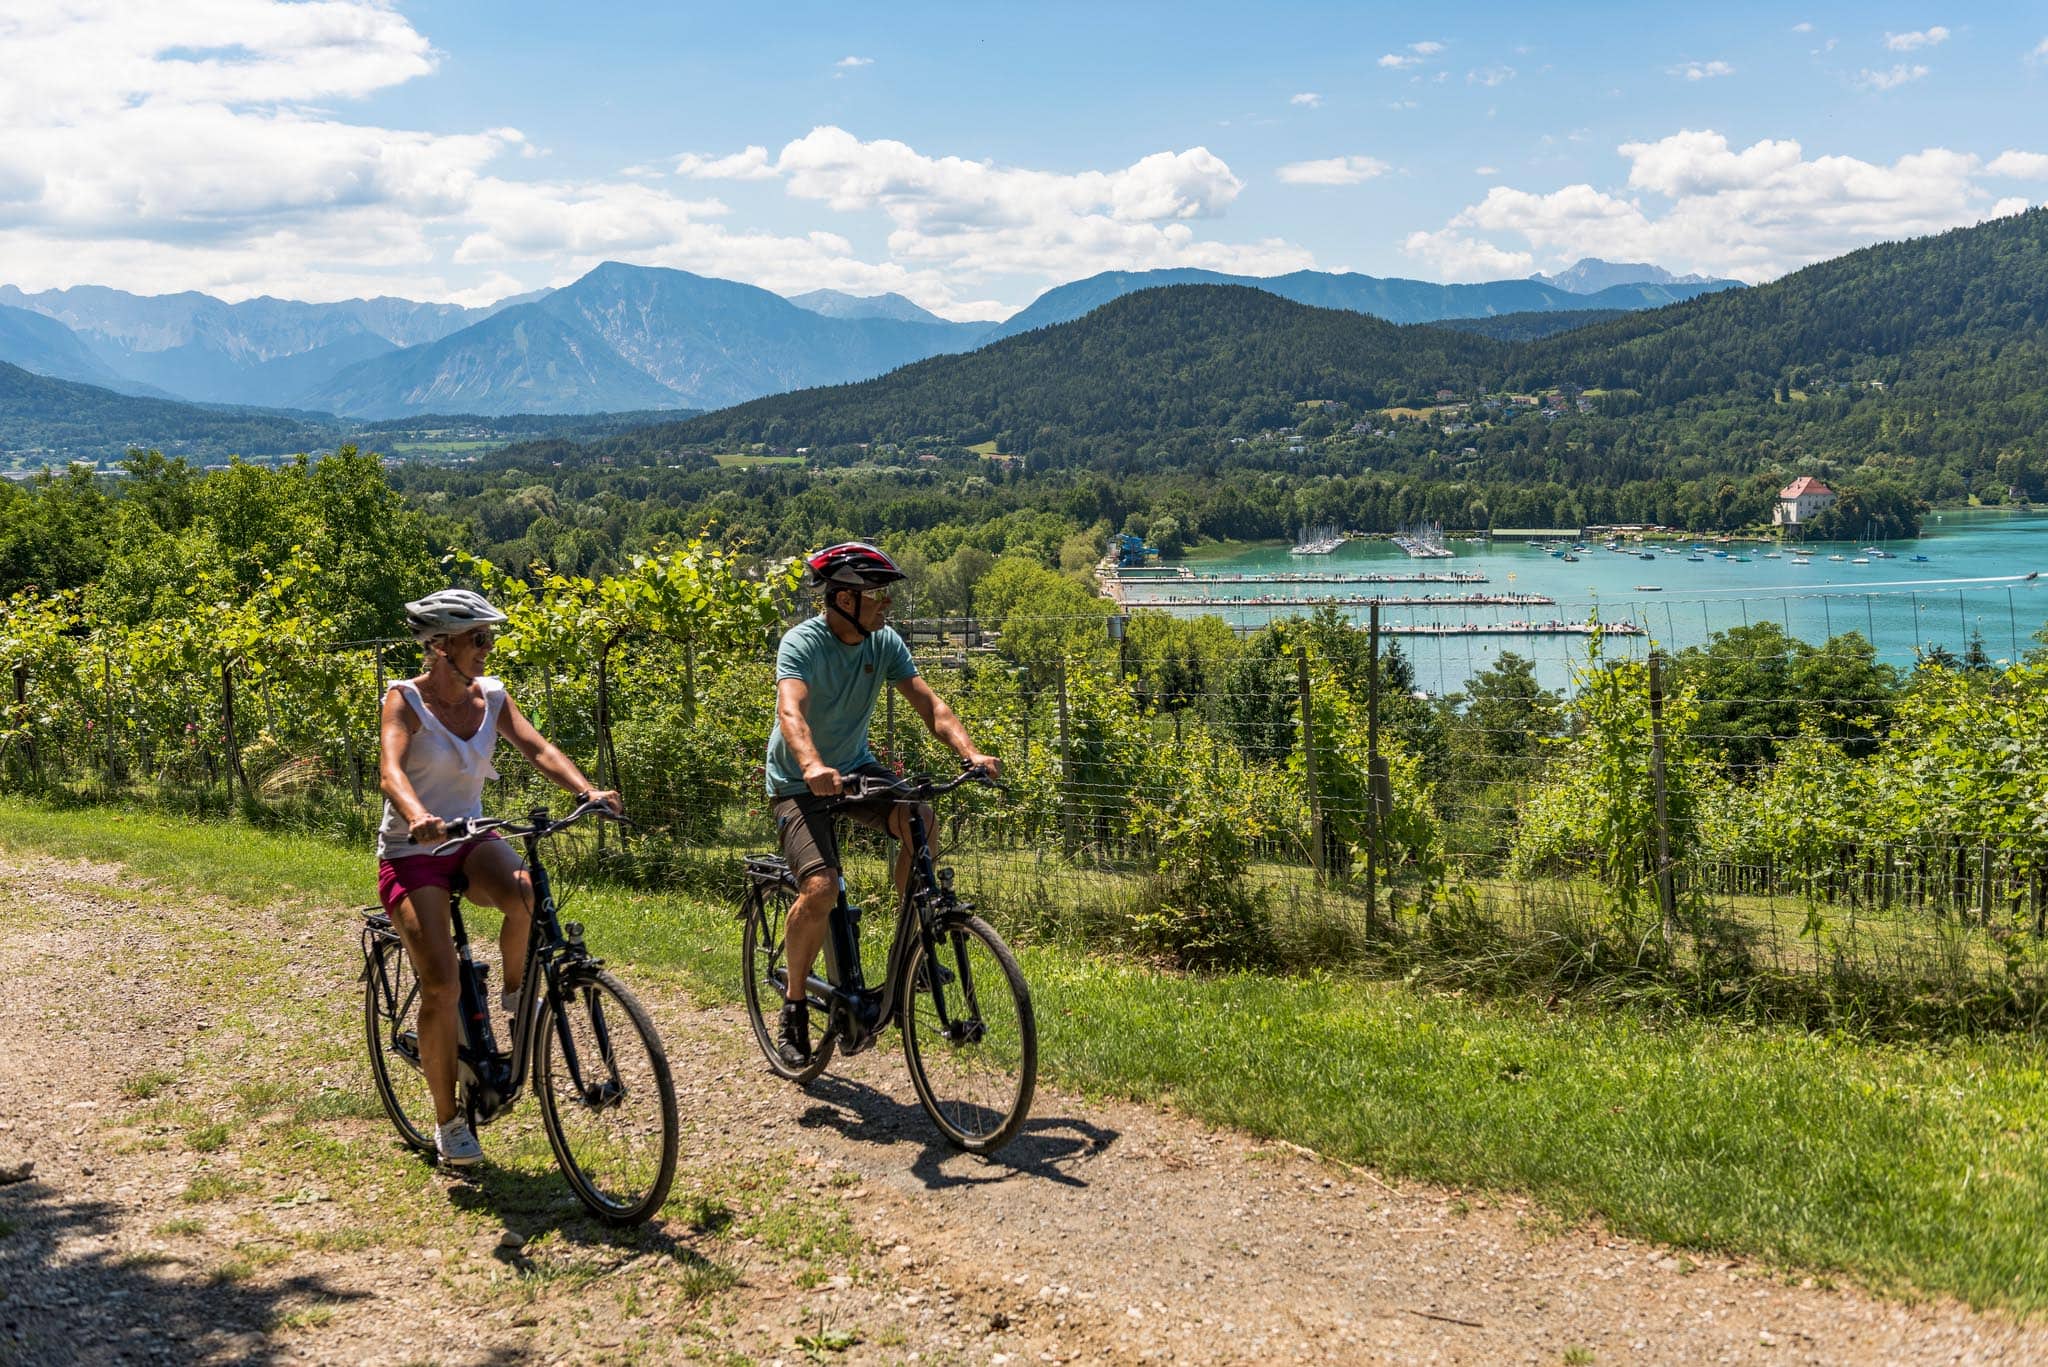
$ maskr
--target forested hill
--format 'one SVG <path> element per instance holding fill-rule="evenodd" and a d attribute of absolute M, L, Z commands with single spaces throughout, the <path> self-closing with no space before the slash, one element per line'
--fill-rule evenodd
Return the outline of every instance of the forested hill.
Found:
<path fill-rule="evenodd" d="M 946 434 L 964 442 L 991 439 L 1020 450 L 1064 435 L 1139 440 L 1158 433 L 1220 429 L 1253 430 L 1288 423 L 1297 401 L 1328 398 L 1362 409 L 1429 399 L 1440 386 L 1465 389 L 1494 383 L 1504 370 L 1505 349 L 1488 339 L 1427 326 L 1398 326 L 1356 313 L 1305 307 L 1247 287 L 1187 285 L 1148 290 L 1117 299 L 1072 323 L 1034 331 L 967 354 L 920 362 L 875 380 L 766 398 L 646 434 L 652 444 L 739 440 L 830 445 Z"/>
<path fill-rule="evenodd" d="M 1568 374 L 1583 384 L 1638 389 L 1653 406 L 1738 389 L 1764 393 L 1804 379 L 1890 383 L 1942 377 L 1978 394 L 1989 376 L 1954 373 L 1983 366 L 2008 372 L 2006 379 L 2028 389 L 2044 383 L 2038 363 L 2029 375 L 2001 355 L 2013 343 L 2034 350 L 2048 343 L 2048 208 L 1924 238 L 1873 246 L 1806 268 L 1763 287 L 1714 294 L 1652 312 L 1631 314 L 1531 346 L 1518 363 L 1530 383 Z"/>
<path fill-rule="evenodd" d="M 1593 392 L 1588 414 L 1571 413 L 1541 432 L 1493 423 L 1460 437 L 1486 471 L 1519 477 L 1608 477 L 1624 467 L 1583 461 L 1575 451 L 1624 449 L 1631 478 L 1711 455 L 1714 468 L 1745 471 L 1773 461 L 1861 462 L 1874 455 L 1939 462 L 1966 484 L 2004 458 L 2048 461 L 2048 209 L 1970 228 L 1862 250 L 1753 289 L 1719 293 L 1540 340 L 1506 343 L 1433 325 L 1398 327 L 1354 314 L 1308 308 L 1239 287 L 1185 286 L 1127 295 L 1075 322 L 1013 338 L 972 354 L 923 362 L 870 382 L 766 398 L 647 435 L 655 447 L 724 442 L 827 446 L 870 441 L 985 442 L 1051 465 L 1215 453 L 1219 442 L 1298 421 L 1300 402 L 1338 399 L 1355 411 L 1428 402 L 1441 387 L 1467 398 L 1495 390 Z M 1933 496 L 1955 496 L 1946 476 L 1916 481 Z"/>
<path fill-rule="evenodd" d="M 118 394 L 104 388 L 45 377 L 0 361 L 0 468 L 36 468 L 73 459 L 116 460 L 133 447 L 157 448 L 168 454 L 220 460 L 234 453 L 253 457 L 315 450 L 335 444 L 343 428 L 318 416 L 257 409 L 206 406 Z"/>

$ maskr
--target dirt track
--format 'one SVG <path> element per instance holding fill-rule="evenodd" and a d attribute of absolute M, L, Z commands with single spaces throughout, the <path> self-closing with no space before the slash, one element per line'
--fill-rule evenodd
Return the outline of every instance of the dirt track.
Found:
<path fill-rule="evenodd" d="M 0 1174 L 31 1161 L 32 1175 L 0 1186 L 0 1360 L 38 1363 L 131 1360 L 247 1362 L 804 1361 L 1014 1363 L 1044 1361 L 1863 1362 L 2048 1360 L 2048 1334 L 1947 1304 L 1908 1305 L 1546 1222 L 1522 1206 L 1381 1179 L 1142 1106 L 1096 1102 L 1042 1087 L 1029 1130 L 995 1163 L 943 1148 L 916 1106 L 892 1040 L 801 1093 L 764 1075 L 739 1011 L 696 1007 L 677 982 L 629 969 L 667 1039 L 686 1122 L 682 1171 L 661 1225 L 623 1239 L 590 1227 L 549 1167 L 530 1104 L 483 1134 L 499 1164 L 477 1183 L 452 1181 L 402 1154 L 369 1096 L 360 1053 L 353 920 L 340 908 L 252 912 L 157 895 L 116 868 L 0 853 L 16 901 L 0 928 L 6 1050 L 0 1052 Z"/>

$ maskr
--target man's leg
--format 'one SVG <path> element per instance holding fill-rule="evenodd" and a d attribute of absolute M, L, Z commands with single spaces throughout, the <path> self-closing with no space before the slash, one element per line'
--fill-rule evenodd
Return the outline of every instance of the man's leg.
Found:
<path fill-rule="evenodd" d="M 888 830 L 899 842 L 893 873 L 898 905 L 900 906 L 909 884 L 915 854 L 909 817 L 910 808 L 899 804 L 892 808 L 888 820 Z M 934 859 L 937 852 L 934 837 L 935 812 L 931 804 L 921 803 L 915 806 L 925 830 L 927 842 L 932 844 Z"/>
<path fill-rule="evenodd" d="M 836 903 L 839 875 L 836 869 L 826 868 L 802 877 L 799 893 L 788 915 L 784 944 L 788 974 L 784 998 L 791 1002 L 802 1002 L 805 998 L 805 984 L 826 937 L 831 911 Z"/>

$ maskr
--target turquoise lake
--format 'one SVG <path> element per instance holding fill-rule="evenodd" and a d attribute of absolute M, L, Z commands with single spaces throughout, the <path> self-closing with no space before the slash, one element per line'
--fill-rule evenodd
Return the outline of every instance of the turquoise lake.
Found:
<path fill-rule="evenodd" d="M 1940 646 L 1961 655 L 1974 634 L 1994 661 L 2018 658 L 2048 621 L 2048 576 L 2028 582 L 2025 575 L 2048 570 L 2048 512 L 1951 510 L 1928 514 L 1921 538 L 1877 547 L 1895 556 L 1853 563 L 1869 543 L 1806 543 L 1811 564 L 1794 566 L 1794 548 L 1736 543 L 1671 554 L 1624 542 L 1625 555 L 1591 541 L 1572 564 L 1533 544 L 1450 540 L 1451 559 L 1413 560 L 1386 539 L 1352 540 L 1326 556 L 1293 556 L 1282 542 L 1232 549 L 1231 553 L 1192 556 L 1168 570 L 1126 582 L 1128 605 L 1216 615 L 1242 629 L 1312 610 L 1314 605 L 1276 605 L 1244 601 L 1273 593 L 1302 598 L 1533 594 L 1555 599 L 1554 605 L 1472 606 L 1440 602 L 1381 606 L 1381 621 L 1415 666 L 1419 686 L 1433 693 L 1454 690 L 1506 649 L 1536 661 L 1545 684 L 1564 687 L 1588 648 L 1584 635 L 1498 635 L 1483 631 L 1516 622 L 1585 623 L 1595 612 L 1603 622 L 1633 624 L 1643 636 L 1607 638 L 1609 657 L 1699 644 L 1713 632 L 1766 619 L 1811 642 L 1854 629 L 1873 641 L 1886 662 L 1911 667 L 1922 650 Z M 1171 573 L 1177 567 L 1201 576 L 1281 573 L 1482 574 L 1484 583 L 1190 583 Z M 1220 606 L 1194 606 L 1169 600 L 1190 595 L 1229 600 Z M 1370 609 L 1360 604 L 1341 609 L 1362 625 Z M 1446 634 L 1402 634 L 1420 628 Z"/>

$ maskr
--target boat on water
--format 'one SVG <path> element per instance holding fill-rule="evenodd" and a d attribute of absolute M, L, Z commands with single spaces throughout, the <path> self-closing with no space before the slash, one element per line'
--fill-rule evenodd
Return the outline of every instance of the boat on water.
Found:
<path fill-rule="evenodd" d="M 1731 557 L 1733 562 L 1738 563 L 1751 563 L 1751 557 L 1744 555 L 1738 555 Z"/>
<path fill-rule="evenodd" d="M 1911 561 L 1924 563 L 1929 561 L 1929 557 L 1923 554 L 1916 554 L 1911 557 Z"/>
<path fill-rule="evenodd" d="M 1781 558 L 1781 553 L 1777 551 L 1764 552 L 1763 558 L 1768 559 L 1774 559 Z"/>
<path fill-rule="evenodd" d="M 1638 558 L 1642 560 L 1653 561 L 1657 558 L 1654 553 L 1645 551 L 1639 554 Z"/>
<path fill-rule="evenodd" d="M 1298 541 L 1290 550 L 1289 555 L 1325 555 L 1333 552 L 1347 540 L 1343 533 L 1327 528 L 1303 530 Z"/>
<path fill-rule="evenodd" d="M 1579 556 L 1571 553 L 1564 553 L 1561 557 L 1563 561 L 1570 563 L 1577 563 L 1579 560 Z"/>
<path fill-rule="evenodd" d="M 1692 554 L 1687 557 L 1688 562 L 1695 563 L 1705 563 L 1707 557 L 1699 554 Z"/>
<path fill-rule="evenodd" d="M 1838 553 L 1839 554 L 1833 554 L 1828 557 L 1829 561 L 1834 562 L 1844 562 L 1846 557 Z"/>
<path fill-rule="evenodd" d="M 1850 563 L 1861 565 L 1866 565 L 1870 563 L 1869 557 L 1865 556 L 1859 556 L 1853 558 Z"/>
<path fill-rule="evenodd" d="M 1714 558 L 1726 559 L 1730 557 L 1728 551 L 1716 549 L 1712 554 Z"/>
<path fill-rule="evenodd" d="M 1795 557 L 1791 562 L 1793 566 L 1798 567 L 1810 566 L 1812 562 L 1810 558 L 1804 557 Z"/>
<path fill-rule="evenodd" d="M 1662 585 L 1636 585 L 1634 591 L 1646 593 L 1662 591 Z"/>

